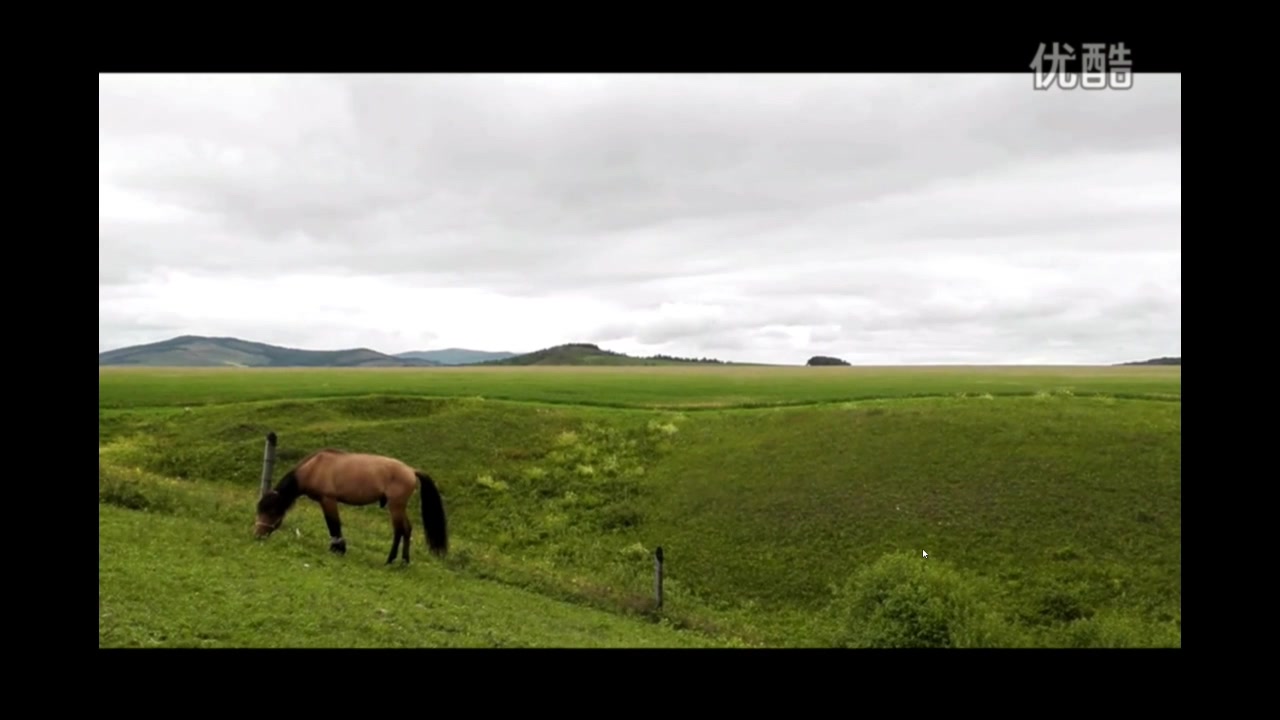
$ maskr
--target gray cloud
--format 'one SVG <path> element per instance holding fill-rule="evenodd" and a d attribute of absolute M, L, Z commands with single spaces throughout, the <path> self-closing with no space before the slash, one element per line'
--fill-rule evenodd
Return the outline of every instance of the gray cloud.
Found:
<path fill-rule="evenodd" d="M 461 341 L 453 317 L 467 340 L 506 349 L 521 332 L 537 347 L 563 339 L 605 342 L 625 350 L 797 362 L 819 352 L 883 362 L 1040 357 L 1097 363 L 1180 352 L 1181 76 L 1138 75 L 1129 92 L 1034 92 L 1030 76 L 567 75 L 323 76 L 128 76 L 100 77 L 100 287 L 141 288 L 130 301 L 100 298 L 100 347 L 217 327 L 255 339 L 332 346 L 336 323 L 384 350 L 399 342 Z M 312 299 L 346 307 L 266 324 L 172 288 L 174 277 L 251 281 L 260 304 L 276 303 L 273 278 L 331 276 L 332 293 Z M 393 311 L 379 292 L 394 287 L 449 307 L 408 327 L 370 328 Z M 557 308 L 514 327 L 513 307 Z M 345 289 L 363 278 L 380 279 L 359 294 Z M 161 309 L 168 318 L 150 333 L 142 328 Z"/>

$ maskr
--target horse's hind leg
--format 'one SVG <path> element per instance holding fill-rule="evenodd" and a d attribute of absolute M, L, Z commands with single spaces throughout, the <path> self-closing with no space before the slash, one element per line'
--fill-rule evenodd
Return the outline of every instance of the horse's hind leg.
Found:
<path fill-rule="evenodd" d="M 393 502 L 389 512 L 391 521 L 395 534 L 395 538 L 387 561 L 388 565 L 395 559 L 398 549 L 402 554 L 402 559 L 405 564 L 409 564 L 409 552 L 411 541 L 412 528 L 407 515 L 403 501 L 399 502 Z M 402 549 L 400 545 L 403 541 Z"/>
<path fill-rule="evenodd" d="M 326 497 L 321 500 L 322 511 L 331 536 L 330 550 L 336 554 L 343 555 L 346 551 L 346 544 L 341 531 L 341 524 L 336 501 L 332 498 Z"/>
<path fill-rule="evenodd" d="M 410 563 L 410 552 L 412 529 L 412 524 L 408 517 L 407 513 L 402 513 L 403 521 L 402 532 L 404 543 L 403 545 L 402 558 L 404 564 Z"/>
<path fill-rule="evenodd" d="M 394 532 L 394 538 L 390 553 L 385 564 L 391 564 L 394 560 L 397 554 L 402 538 L 402 534 L 401 530 L 393 515 L 392 524 Z"/>

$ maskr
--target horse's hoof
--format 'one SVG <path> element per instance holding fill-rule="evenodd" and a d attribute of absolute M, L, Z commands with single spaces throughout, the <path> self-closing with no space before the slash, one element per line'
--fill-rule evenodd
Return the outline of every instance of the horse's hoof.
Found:
<path fill-rule="evenodd" d="M 331 543 L 330 549 L 334 554 L 344 555 L 346 551 L 346 545 L 345 540 L 335 542 Z"/>

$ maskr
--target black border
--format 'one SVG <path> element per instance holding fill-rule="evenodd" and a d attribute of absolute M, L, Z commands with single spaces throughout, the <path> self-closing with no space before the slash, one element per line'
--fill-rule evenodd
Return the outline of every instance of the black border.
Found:
<path fill-rule="evenodd" d="M 718 683 L 729 686 L 729 701 L 766 691 L 813 694 L 828 690 L 871 705 L 905 696 L 889 691 L 888 680 L 933 696 L 939 686 L 955 685 L 966 690 L 960 696 L 948 691 L 942 697 L 1017 703 L 1025 691 L 1033 694 L 1040 709 L 1087 694 L 1110 696 L 1114 690 L 1135 690 L 1149 697 L 1176 683 L 1184 664 L 1181 649 L 1047 649 L 839 650 L 817 649 L 369 649 L 99 649 L 105 687 L 125 687 L 142 682 L 153 688 L 223 689 L 240 704 L 262 690 L 277 697 L 284 683 L 291 695 L 306 696 L 315 682 L 324 685 L 327 678 L 347 694 L 364 694 L 371 700 L 413 700 L 414 690 L 440 697 L 453 692 L 500 701 L 524 686 L 536 686 L 545 700 L 563 708 L 581 700 L 618 709 L 619 703 L 589 700 L 597 686 L 610 682 L 631 687 L 637 702 L 670 705 L 680 684 L 707 693 Z M 647 700 L 645 686 L 662 685 L 658 698 Z M 769 685 L 749 685 L 752 675 L 768 680 Z"/>
<path fill-rule="evenodd" d="M 454 708 L 480 714 L 511 704 L 531 718 L 539 713 L 581 710 L 596 718 L 637 712 L 662 718 L 686 710 L 715 710 L 712 717 L 739 705 L 774 718 L 779 711 L 802 718 L 824 707 L 828 695 L 840 714 L 856 715 L 878 710 L 913 718 L 932 701 L 950 711 L 1008 709 L 1057 714 L 1073 703 L 1122 712 L 1129 696 L 1134 709 L 1154 714 L 1161 703 L 1175 703 L 1184 673 L 1180 650 L 682 650 L 539 650 L 535 649 L 433 650 L 100 650 L 100 685 L 125 703 L 159 699 L 175 692 L 171 699 L 200 712 L 213 712 L 213 704 L 227 704 L 231 717 L 306 711 L 318 704 L 322 716 L 352 713 L 335 708 L 335 702 L 383 714 L 405 707 L 411 714 L 444 715 Z"/>
<path fill-rule="evenodd" d="M 918 17 L 907 23 L 871 22 L 866 8 L 853 7 L 855 21 L 842 22 L 813 10 L 795 26 L 764 14 L 756 31 L 710 22 L 696 27 L 681 15 L 665 15 L 665 24 L 636 22 L 631 13 L 581 17 L 554 19 L 554 31 L 543 33 L 536 22 L 459 19 L 425 5 L 422 13 L 381 11 L 367 27 L 346 17 L 334 19 L 342 29 L 325 32 L 296 14 L 314 14 L 315 8 L 291 10 L 289 18 L 274 23 L 255 12 L 215 17 L 189 16 L 167 27 L 146 16 L 122 20 L 123 33 L 98 25 L 102 54 L 98 72 L 807 72 L 1024 73 L 1031 92 L 1031 62 L 1040 43 L 1124 42 L 1131 49 L 1136 86 L 1144 73 L 1181 73 L 1182 37 L 1146 25 L 1143 30 L 999 30 L 993 17 L 980 29 L 960 28 L 944 19 L 933 22 L 938 35 L 930 36 Z M 770 690 L 792 696 L 833 690 L 846 713 L 900 698 L 883 680 L 900 682 L 914 700 L 935 696 L 971 700 L 984 708 L 1000 702 L 1032 708 L 1124 688 L 1138 690 L 1153 699 L 1181 674 L 1180 650 L 865 650 L 396 650 L 100 649 L 104 687 L 189 691 L 188 702 L 235 698 L 240 713 L 277 712 L 279 704 L 253 705 L 259 689 L 278 698 L 282 688 L 305 702 L 313 683 L 331 679 L 337 688 L 375 700 L 447 702 L 450 689 L 465 698 L 515 699 L 525 705 L 532 698 L 518 689 L 531 686 L 547 707 L 616 710 L 622 697 L 591 701 L 588 679 L 616 683 L 637 701 L 668 713 L 680 684 L 707 694 L 719 678 L 731 691 L 720 699 L 752 698 Z M 746 684 L 752 670 L 769 684 Z M 950 684 L 966 690 L 960 694 L 937 689 Z M 1032 703 L 1019 703 L 1024 692 L 1032 693 Z"/>
<path fill-rule="evenodd" d="M 626 16 L 593 26 L 567 19 L 545 31 L 536 20 L 497 28 L 492 18 L 465 20 L 435 15 L 435 10 L 424 8 L 420 22 L 409 15 L 364 27 L 357 19 L 327 33 L 304 19 L 301 24 L 273 23 L 250 16 L 224 30 L 198 21 L 167 32 L 138 32 L 151 23 L 126 25 L 124 37 L 104 30 L 99 72 L 460 72 L 469 73 L 514 72 L 981 73 L 1013 73 L 1031 75 L 1031 64 L 1041 43 L 1068 43 L 1080 54 L 1084 43 L 1122 43 L 1129 49 L 1136 83 L 1143 73 L 1180 73 L 1184 40 L 1155 26 L 1134 24 L 1133 29 L 1003 29 L 1004 22 L 956 29 L 939 20 L 934 34 L 912 23 L 839 22 L 818 16 L 799 26 L 765 17 L 759 29 L 673 18 L 672 23 L 651 28 Z M 1079 59 L 1066 69 L 1080 71 Z"/>

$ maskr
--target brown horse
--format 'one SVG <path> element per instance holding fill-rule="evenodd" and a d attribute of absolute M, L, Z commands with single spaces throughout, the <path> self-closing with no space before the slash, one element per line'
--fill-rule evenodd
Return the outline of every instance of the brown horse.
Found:
<path fill-rule="evenodd" d="M 322 510 L 331 536 L 330 550 L 338 554 L 346 554 L 346 542 L 342 535 L 338 505 L 365 506 L 376 502 L 388 511 L 394 532 L 394 540 L 386 563 L 393 562 L 403 539 L 402 562 L 409 563 L 412 528 L 407 511 L 408 500 L 416 488 L 421 487 L 422 516 L 430 552 L 438 556 L 446 555 L 448 542 L 442 499 L 432 478 L 396 458 L 324 448 L 307 456 L 284 475 L 276 486 L 263 495 L 258 503 L 255 536 L 263 539 L 280 527 L 286 514 L 301 495 L 318 502 Z"/>

